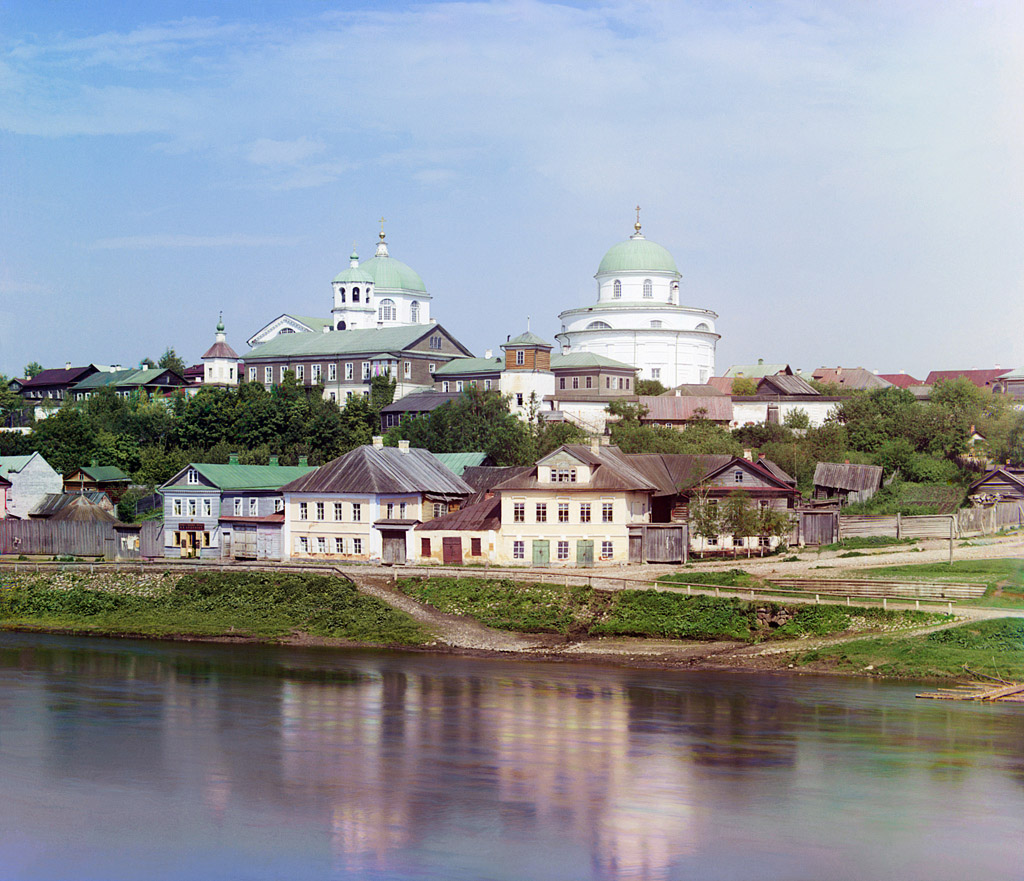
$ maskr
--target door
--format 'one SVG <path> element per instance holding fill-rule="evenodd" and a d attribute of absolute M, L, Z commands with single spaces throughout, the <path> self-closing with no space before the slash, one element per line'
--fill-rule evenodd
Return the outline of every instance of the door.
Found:
<path fill-rule="evenodd" d="M 444 537 L 442 540 L 443 562 L 445 564 L 457 565 L 462 563 L 462 545 L 461 538 L 457 537 Z"/>
<path fill-rule="evenodd" d="M 594 540 L 577 540 L 577 566 L 585 568 L 589 568 L 593 566 L 594 562 Z"/>
<path fill-rule="evenodd" d="M 406 561 L 405 532 L 398 530 L 382 530 L 382 562 L 387 565 L 403 565 Z"/>
<path fill-rule="evenodd" d="M 643 532 L 639 529 L 630 529 L 628 541 L 628 561 L 631 563 L 639 563 L 643 562 Z"/>
<path fill-rule="evenodd" d="M 545 540 L 534 540 L 532 543 L 532 562 L 534 566 L 546 566 L 549 562 L 549 541 Z"/>

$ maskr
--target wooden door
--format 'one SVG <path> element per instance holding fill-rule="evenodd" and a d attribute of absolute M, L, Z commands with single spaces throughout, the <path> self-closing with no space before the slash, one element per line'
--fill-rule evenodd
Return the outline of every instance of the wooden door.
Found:
<path fill-rule="evenodd" d="M 534 540 L 532 543 L 532 561 L 534 566 L 544 566 L 548 565 L 550 557 L 549 541 L 545 540 Z"/>
<path fill-rule="evenodd" d="M 382 562 L 387 565 L 404 565 L 406 560 L 405 532 L 398 530 L 382 530 Z"/>
<path fill-rule="evenodd" d="M 577 540 L 577 566 L 585 568 L 589 568 L 593 566 L 594 562 L 594 540 Z"/>
<path fill-rule="evenodd" d="M 630 563 L 643 563 L 643 534 L 640 529 L 634 530 L 630 529 L 628 544 L 628 559 Z"/>
<path fill-rule="evenodd" d="M 462 563 L 462 545 L 461 538 L 457 537 L 443 537 L 442 542 L 443 564 L 458 565 Z"/>

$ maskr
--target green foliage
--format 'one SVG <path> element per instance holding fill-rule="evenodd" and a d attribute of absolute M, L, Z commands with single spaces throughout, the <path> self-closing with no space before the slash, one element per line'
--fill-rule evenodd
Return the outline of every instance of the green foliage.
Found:
<path fill-rule="evenodd" d="M 901 545 L 915 544 L 920 540 L 912 538 L 899 539 L 883 536 L 856 536 L 818 547 L 820 551 L 832 551 L 887 547 Z"/>
<path fill-rule="evenodd" d="M 743 570 L 734 568 L 734 569 L 712 572 L 693 572 L 685 571 L 657 577 L 658 582 L 673 583 L 728 586 L 733 587 L 746 587 L 756 583 L 755 579 Z"/>
<path fill-rule="evenodd" d="M 43 367 L 38 361 L 31 361 L 24 367 L 23 374 L 25 378 L 31 379 L 43 371 Z"/>
<path fill-rule="evenodd" d="M 806 429 L 810 427 L 810 419 L 807 411 L 799 408 L 788 411 L 783 421 L 784 426 L 791 429 Z"/>
<path fill-rule="evenodd" d="M 168 347 L 158 361 L 157 366 L 163 369 L 169 369 L 178 375 L 183 377 L 186 367 L 184 361 L 178 356 L 173 347 Z"/>
<path fill-rule="evenodd" d="M 349 581 L 328 576 L 254 572 L 250 573 L 201 572 L 187 575 L 158 590 L 105 590 L 84 586 L 77 576 L 70 576 L 72 584 L 51 585 L 51 578 L 41 577 L 5 590 L 0 607 L 0 625 L 27 624 L 115 633 L 139 633 L 153 636 L 176 634 L 211 635 L 229 633 L 277 639 L 297 630 L 315 635 L 378 643 L 415 644 L 425 641 L 426 633 L 408 616 L 371 597 L 359 593 Z"/>
<path fill-rule="evenodd" d="M 952 513 L 959 508 L 965 497 L 965 488 L 960 486 L 922 484 L 896 481 L 888 487 L 884 487 L 866 502 L 853 503 L 843 508 L 843 513 L 849 514 L 918 515 Z"/>
<path fill-rule="evenodd" d="M 721 598 L 702 596 L 689 596 L 673 593 L 644 590 L 628 590 L 615 593 L 606 619 L 591 628 L 592 634 L 665 637 L 680 639 L 729 639 L 743 641 L 749 640 L 757 625 L 756 610 L 753 605 L 733 598 Z"/>
<path fill-rule="evenodd" d="M 635 391 L 638 396 L 658 396 L 663 394 L 668 390 L 659 380 L 649 379 L 638 379 L 635 383 Z"/>
<path fill-rule="evenodd" d="M 643 425 L 633 420 L 624 420 L 610 425 L 611 442 L 627 453 L 674 453 L 742 455 L 743 447 L 731 435 L 729 431 L 706 420 L 698 420 L 687 425 L 682 430 L 671 427 Z"/>
<path fill-rule="evenodd" d="M 737 377 L 732 380 L 731 389 L 732 394 L 738 396 L 752 396 L 757 394 L 757 381 L 749 377 Z"/>
<path fill-rule="evenodd" d="M 970 560 L 956 560 L 951 564 L 946 562 L 879 567 L 860 570 L 868 578 L 949 581 L 974 581 L 986 583 L 990 594 L 996 587 L 1002 586 L 1004 590 L 1016 593 L 1024 593 L 1024 559 L 1017 558 Z"/>

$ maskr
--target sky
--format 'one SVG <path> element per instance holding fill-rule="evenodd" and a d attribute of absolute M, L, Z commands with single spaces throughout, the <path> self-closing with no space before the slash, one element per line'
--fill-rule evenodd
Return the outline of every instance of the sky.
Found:
<path fill-rule="evenodd" d="M 645 236 L 669 249 L 682 273 L 681 302 L 719 313 L 717 371 L 761 358 L 805 369 L 838 365 L 924 376 L 929 370 L 1024 365 L 1024 3 L 1008 2 L 561 2 L 193 2 L 0 0 L 0 372 L 20 376 L 25 364 L 135 364 L 172 346 L 190 364 L 211 344 L 220 310 L 234 349 L 281 312 L 329 317 L 332 277 L 347 266 L 351 247 L 370 258 L 383 216 L 391 255 L 415 268 L 433 296 L 431 315 L 477 355 L 527 328 L 553 341 L 560 311 L 596 300 L 595 271 L 605 250 L 630 235 L 638 203 Z"/>

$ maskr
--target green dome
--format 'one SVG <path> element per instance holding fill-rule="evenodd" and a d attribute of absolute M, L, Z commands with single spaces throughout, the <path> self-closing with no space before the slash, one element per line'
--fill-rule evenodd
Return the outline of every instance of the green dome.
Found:
<path fill-rule="evenodd" d="M 370 284 L 375 282 L 375 277 L 361 266 L 357 267 L 351 267 L 338 274 L 332 281 L 336 283 L 361 284 Z"/>
<path fill-rule="evenodd" d="M 416 272 L 406 264 L 389 256 L 376 256 L 360 264 L 359 271 L 370 273 L 377 289 L 399 289 L 426 293 L 426 288 L 424 282 Z"/>
<path fill-rule="evenodd" d="M 647 240 L 642 235 L 636 235 L 625 241 L 618 243 L 608 250 L 601 261 L 597 274 L 636 271 L 667 272 L 679 274 L 673 257 L 664 247 Z"/>

